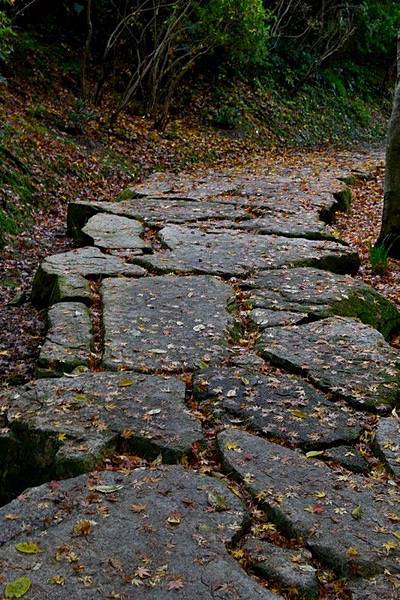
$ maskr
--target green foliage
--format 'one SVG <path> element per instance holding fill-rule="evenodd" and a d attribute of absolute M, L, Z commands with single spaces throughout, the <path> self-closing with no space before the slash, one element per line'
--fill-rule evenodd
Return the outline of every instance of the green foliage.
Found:
<path fill-rule="evenodd" d="M 375 245 L 369 244 L 369 259 L 372 271 L 376 274 L 382 275 L 388 270 L 389 260 L 389 249 L 383 245 Z"/>
<path fill-rule="evenodd" d="M 213 115 L 213 124 L 217 127 L 224 129 L 234 129 L 238 127 L 241 123 L 241 111 L 239 107 L 230 105 L 223 105 L 215 111 Z"/>
<path fill-rule="evenodd" d="M 354 38 L 354 43 L 358 57 L 367 58 L 374 62 L 379 62 L 383 63 L 390 60 L 390 56 L 394 56 L 395 42 L 398 30 L 400 26 L 400 3 L 396 0 L 363 0 L 357 14 L 356 22 L 357 34 Z"/>
<path fill-rule="evenodd" d="M 67 115 L 72 124 L 76 125 L 78 127 L 83 128 L 85 124 L 97 118 L 96 114 L 87 104 L 85 100 L 81 98 L 76 98 L 73 110 L 69 111 Z"/>
<path fill-rule="evenodd" d="M 13 46 L 13 42 L 16 35 L 12 27 L 10 19 L 5 10 L 0 10 L 0 57 L 2 60 L 6 60 L 12 52 Z M 6 0 L 5 4 L 12 4 L 11 0 Z"/>
<path fill-rule="evenodd" d="M 262 0 L 209 0 L 205 2 L 193 2 L 193 12 L 191 18 L 192 23 L 191 32 L 194 38 L 208 42 L 211 47 L 224 49 L 226 58 L 239 69 L 251 65 L 262 65 L 267 53 L 268 27 L 266 12 Z"/>
<path fill-rule="evenodd" d="M 329 83 L 336 94 L 342 97 L 344 97 L 348 94 L 344 83 L 340 77 L 334 71 L 329 70 L 324 73 L 324 79 Z"/>

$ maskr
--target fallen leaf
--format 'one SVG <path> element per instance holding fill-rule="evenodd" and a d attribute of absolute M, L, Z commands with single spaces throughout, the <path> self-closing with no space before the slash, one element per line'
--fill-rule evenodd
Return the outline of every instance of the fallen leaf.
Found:
<path fill-rule="evenodd" d="M 97 485 L 93 487 L 93 491 L 94 490 L 100 493 L 106 494 L 110 494 L 118 491 L 122 489 L 123 489 L 123 485 L 113 484 L 115 485 Z"/>
<path fill-rule="evenodd" d="M 39 547 L 36 543 L 32 542 L 20 542 L 15 545 L 16 550 L 21 553 L 26 554 L 36 554 L 40 552 L 40 548 Z"/>
<path fill-rule="evenodd" d="M 4 591 L 4 595 L 6 599 L 17 599 L 22 597 L 30 590 L 32 583 L 30 579 L 25 576 L 23 576 L 13 581 L 8 583 L 5 587 Z"/>
<path fill-rule="evenodd" d="M 130 506 L 130 510 L 135 513 L 140 513 L 146 510 L 146 505 L 142 504 L 133 504 Z"/>
<path fill-rule="evenodd" d="M 182 515 L 180 512 L 176 511 L 170 513 L 167 519 L 167 522 L 171 525 L 172 525 L 176 526 L 180 524 L 182 520 Z"/>
<path fill-rule="evenodd" d="M 351 515 L 354 519 L 359 520 L 361 519 L 363 513 L 362 509 L 360 505 L 358 505 L 352 510 Z"/>
<path fill-rule="evenodd" d="M 324 454 L 324 451 L 310 451 L 305 454 L 306 458 L 312 458 L 317 457 Z"/>

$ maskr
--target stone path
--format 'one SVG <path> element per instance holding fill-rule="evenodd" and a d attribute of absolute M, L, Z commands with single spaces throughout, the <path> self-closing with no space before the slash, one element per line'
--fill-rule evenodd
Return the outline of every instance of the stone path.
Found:
<path fill-rule="evenodd" d="M 37 381 L 9 391 L 0 398 L 0 588 L 3 598 L 68 599 L 254 599 L 303 598 L 347 600 L 393 600 L 400 595 L 400 425 L 397 411 L 400 403 L 400 356 L 390 345 L 391 335 L 400 328 L 400 315 L 395 306 L 354 277 L 360 263 L 357 254 L 336 237 L 331 225 L 336 210 L 348 207 L 350 192 L 337 173 L 327 172 L 316 178 L 307 168 L 259 176 L 240 173 L 212 174 L 202 177 L 157 175 L 111 202 L 74 202 L 69 206 L 68 229 L 83 248 L 47 258 L 37 269 L 31 300 L 48 309 L 48 334 L 40 352 Z"/>

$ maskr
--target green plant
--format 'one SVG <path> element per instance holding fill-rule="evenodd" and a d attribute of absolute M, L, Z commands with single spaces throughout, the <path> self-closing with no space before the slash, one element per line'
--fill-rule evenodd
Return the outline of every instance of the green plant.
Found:
<path fill-rule="evenodd" d="M 7 14 L 5 10 L 0 10 L 0 57 L 4 62 L 8 57 L 13 49 L 13 41 L 16 35 L 12 27 L 11 21 Z M 12 4 L 11 0 L 6 0 L 3 5 Z"/>
<path fill-rule="evenodd" d="M 90 109 L 84 99 L 78 97 L 75 101 L 75 105 L 73 109 L 69 111 L 68 116 L 71 122 L 75 125 L 79 127 L 83 127 L 87 123 L 96 119 L 96 112 Z"/>
<path fill-rule="evenodd" d="M 213 124 L 217 127 L 224 129 L 234 129 L 240 125 L 241 121 L 241 110 L 237 106 L 227 105 L 223 105 L 218 109 L 214 112 L 213 119 Z"/>
<path fill-rule="evenodd" d="M 376 274 L 382 275 L 388 270 L 389 262 L 389 249 L 383 244 L 379 245 L 375 245 L 369 244 L 369 259 L 372 271 Z"/>

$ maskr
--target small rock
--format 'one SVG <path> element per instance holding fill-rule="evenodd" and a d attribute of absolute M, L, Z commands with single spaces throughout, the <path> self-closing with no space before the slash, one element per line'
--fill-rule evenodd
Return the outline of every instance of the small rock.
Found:
<path fill-rule="evenodd" d="M 387 418 L 381 418 L 378 423 L 373 444 L 377 454 L 383 461 L 390 473 L 396 477 L 400 477 L 400 421 L 398 417 L 392 416 Z"/>
<path fill-rule="evenodd" d="M 89 310 L 85 305 L 75 302 L 63 302 L 54 305 L 48 312 L 49 329 L 39 355 L 38 372 L 38 377 L 49 377 L 60 376 L 65 372 L 70 372 L 80 365 L 88 365 L 89 356 L 92 342 L 92 326 Z"/>
<path fill-rule="evenodd" d="M 295 588 L 300 597 L 314 599 L 318 597 L 319 591 L 319 586 L 315 568 L 310 563 L 312 556 L 310 552 L 303 549 L 298 550 L 278 547 L 268 542 L 254 538 L 250 538 L 244 546 L 244 550 L 249 554 L 250 565 L 259 573 L 268 579 L 271 579 L 288 588 Z"/>

